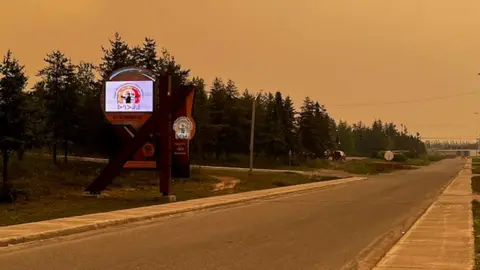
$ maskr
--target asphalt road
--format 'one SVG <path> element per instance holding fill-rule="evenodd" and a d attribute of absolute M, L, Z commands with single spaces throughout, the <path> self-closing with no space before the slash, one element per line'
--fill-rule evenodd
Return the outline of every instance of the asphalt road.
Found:
<path fill-rule="evenodd" d="M 124 269 L 325 269 L 357 269 L 356 265 L 351 263 L 357 261 L 372 266 L 401 235 L 428 206 L 458 172 L 464 163 L 460 159 L 442 161 L 426 168 L 373 177 L 369 179 L 297 195 L 265 200 L 239 206 L 188 214 L 159 220 L 149 224 L 134 224 L 124 227 L 57 240 L 0 250 L 0 270 L 29 270 L 44 269 L 48 270 L 85 269 L 111 270 Z"/>

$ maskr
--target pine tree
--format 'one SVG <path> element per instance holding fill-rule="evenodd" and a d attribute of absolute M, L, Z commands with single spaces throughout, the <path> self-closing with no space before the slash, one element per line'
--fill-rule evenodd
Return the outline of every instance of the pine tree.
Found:
<path fill-rule="evenodd" d="M 156 71 L 157 75 L 172 75 L 172 87 L 174 88 L 178 86 L 186 84 L 188 82 L 188 78 L 190 74 L 190 70 L 186 69 L 183 69 L 181 65 L 177 63 L 176 59 L 166 48 L 162 48 L 160 57 L 158 61 L 158 67 Z"/>
<path fill-rule="evenodd" d="M 26 96 L 23 91 L 27 84 L 28 79 L 24 71 L 24 66 L 20 65 L 17 59 L 14 58 L 11 51 L 9 50 L 0 65 L 0 151 L 2 155 L 3 166 L 2 179 L 3 177 L 2 195 L 10 188 L 7 185 L 8 174 L 9 156 L 11 151 L 21 149 L 25 138 L 26 124 L 27 119 L 25 114 Z"/>
<path fill-rule="evenodd" d="M 255 123 L 254 146 L 254 153 L 256 157 L 261 153 L 268 153 L 268 143 L 270 140 L 270 123 L 268 119 L 268 94 L 261 91 L 258 95 L 257 99 L 255 103 Z M 250 111 L 248 115 L 249 119 L 251 119 L 251 111 L 252 109 L 250 104 Z M 247 129 L 250 130 L 250 124 Z"/>
<path fill-rule="evenodd" d="M 353 124 L 352 129 L 352 131 L 355 143 L 356 151 L 355 151 L 358 155 L 363 156 L 370 156 L 371 154 L 371 149 L 369 149 L 369 147 L 367 143 L 368 138 L 367 138 L 369 130 L 362 121 L 357 122 L 359 123 Z"/>
<path fill-rule="evenodd" d="M 78 115 L 79 103 L 79 86 L 75 72 L 75 68 L 70 59 L 66 58 L 64 54 L 57 50 L 48 55 L 45 59 L 47 66 L 37 73 L 41 80 L 37 85 L 43 87 L 40 91 L 44 102 L 47 115 L 46 120 L 46 125 L 51 127 L 53 152 L 53 161 L 56 165 L 57 145 L 60 139 L 63 141 L 64 151 L 64 162 L 67 163 L 68 151 L 70 140 L 76 133 L 76 129 L 79 123 Z"/>
<path fill-rule="evenodd" d="M 241 138 L 245 138 L 245 134 L 246 130 L 241 130 L 241 109 L 238 107 L 239 103 L 239 93 L 238 89 L 233 80 L 229 79 L 225 86 L 225 93 L 226 97 L 225 102 L 224 112 L 226 116 L 227 120 L 224 130 L 225 135 L 227 139 L 225 140 L 224 145 L 224 151 L 228 159 L 231 153 L 238 152 L 239 148 L 238 146 L 241 142 Z"/>
<path fill-rule="evenodd" d="M 330 122 L 330 118 L 327 113 L 325 108 L 317 102 L 315 102 L 314 107 L 314 120 L 315 154 L 319 157 L 324 157 L 327 150 L 331 150 L 333 147 L 333 143 L 331 137 L 331 133 L 330 128 L 331 124 Z"/>
<path fill-rule="evenodd" d="M 203 79 L 196 77 L 191 80 L 196 89 L 195 97 L 192 114 L 196 125 L 196 134 L 192 141 L 192 145 L 198 157 L 202 159 L 206 159 L 205 152 L 209 147 L 211 134 L 210 133 L 210 108 L 209 103 L 208 96 L 205 90 L 205 84 Z"/>
<path fill-rule="evenodd" d="M 308 97 L 306 97 L 301 108 L 299 119 L 299 140 L 302 147 L 302 150 L 312 156 L 318 156 L 317 147 L 318 139 L 316 129 L 317 125 L 315 123 L 316 119 L 315 118 L 315 105 L 313 101 Z"/>
<path fill-rule="evenodd" d="M 111 73 L 116 70 L 122 68 L 135 65 L 137 61 L 134 58 L 132 50 L 126 42 L 122 38 L 118 32 L 114 33 L 114 38 L 109 40 L 110 45 L 110 49 L 107 49 L 102 46 L 102 51 L 104 52 L 104 56 L 102 57 L 102 61 L 99 67 L 100 76 L 103 80 L 107 80 Z"/>
<path fill-rule="evenodd" d="M 81 62 L 76 68 L 76 76 L 78 84 L 79 104 L 80 104 L 79 113 L 79 118 L 80 118 L 78 131 L 75 140 L 77 144 L 81 145 L 86 152 L 91 152 L 108 153 L 104 142 L 109 142 L 108 138 L 105 138 L 104 132 L 97 132 L 106 129 L 109 124 L 105 118 L 99 101 L 102 88 L 102 84 L 97 80 L 95 75 L 97 67 L 90 63 Z"/>
<path fill-rule="evenodd" d="M 395 150 L 395 143 L 399 134 L 394 123 L 386 123 L 384 126 L 384 132 L 387 137 L 387 146 L 386 148 L 390 150 Z"/>
<path fill-rule="evenodd" d="M 284 108 L 284 101 L 281 93 L 277 91 L 274 96 L 272 93 L 268 93 L 267 97 L 266 110 L 266 117 L 268 132 L 268 144 L 267 154 L 275 159 L 276 159 L 282 156 L 286 157 L 288 154 L 288 149 L 286 141 L 284 121 L 286 114 Z"/>
<path fill-rule="evenodd" d="M 265 152 L 267 156 L 275 158 L 276 157 L 275 140 L 275 134 L 278 127 L 276 122 L 275 103 L 274 97 L 272 93 L 266 93 L 265 100 L 265 127 L 266 125 L 265 132 L 265 137 L 266 141 L 265 146 Z"/>
<path fill-rule="evenodd" d="M 245 89 L 236 100 L 236 111 L 238 123 L 237 124 L 237 130 L 241 131 L 237 135 L 237 141 L 235 145 L 235 153 L 249 155 L 250 138 L 251 122 L 252 118 L 253 100 L 257 98 L 247 90 L 249 89 Z M 257 120 L 255 123 L 254 142 L 258 139 L 257 136 L 260 122 L 259 124 Z M 258 115 L 256 111 L 256 120 Z M 256 152 L 259 149 L 255 149 Z"/>
<path fill-rule="evenodd" d="M 368 143 L 372 149 L 373 151 L 388 150 L 387 148 L 388 144 L 388 138 L 385 133 L 384 128 L 384 126 L 381 120 L 377 119 L 373 123 L 370 130 L 368 138 Z"/>
<path fill-rule="evenodd" d="M 355 140 L 354 135 L 352 129 L 352 127 L 348 125 L 348 123 L 344 121 L 339 121 L 337 128 L 338 132 L 339 148 L 343 151 L 348 155 L 352 155 L 356 154 L 355 145 Z"/>
<path fill-rule="evenodd" d="M 298 149 L 296 134 L 297 132 L 296 124 L 295 111 L 294 105 L 290 97 L 288 95 L 283 102 L 283 109 L 284 115 L 283 122 L 285 141 L 288 151 L 296 152 Z"/>
<path fill-rule="evenodd" d="M 216 159 L 218 160 L 224 151 L 228 140 L 227 133 L 226 131 L 229 125 L 228 121 L 229 119 L 227 114 L 225 113 L 226 109 L 227 97 L 224 82 L 219 78 L 215 78 L 211 86 L 209 104 L 210 102 L 210 111 L 211 129 L 213 134 L 212 138 L 212 142 Z"/>
<path fill-rule="evenodd" d="M 142 46 L 143 47 L 138 47 L 134 48 L 132 53 L 135 62 L 137 66 L 153 71 L 158 73 L 159 69 L 159 60 L 157 54 L 157 45 L 155 40 L 151 38 L 146 37 Z"/>
<path fill-rule="evenodd" d="M 338 149 L 338 136 L 337 125 L 335 121 L 332 117 L 328 116 L 328 121 L 329 137 L 331 144 L 331 150 Z"/>

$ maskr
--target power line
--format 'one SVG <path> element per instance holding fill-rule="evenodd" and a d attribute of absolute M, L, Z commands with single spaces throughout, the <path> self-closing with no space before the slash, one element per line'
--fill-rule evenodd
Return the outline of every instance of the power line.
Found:
<path fill-rule="evenodd" d="M 470 92 L 466 92 L 457 94 L 441 96 L 427 98 L 419 99 L 415 99 L 398 101 L 375 103 L 359 103 L 345 104 L 329 105 L 329 107 L 362 107 L 375 106 L 390 105 L 405 104 L 421 102 L 430 101 L 441 100 L 448 99 L 475 94 L 478 92 L 472 91 Z"/>

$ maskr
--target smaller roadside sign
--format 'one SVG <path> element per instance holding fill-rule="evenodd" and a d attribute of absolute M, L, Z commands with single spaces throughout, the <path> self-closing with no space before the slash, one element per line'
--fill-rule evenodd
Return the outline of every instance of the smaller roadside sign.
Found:
<path fill-rule="evenodd" d="M 384 157 L 386 161 L 390 161 L 393 160 L 394 156 L 394 153 L 391 151 L 386 151 L 384 155 Z"/>

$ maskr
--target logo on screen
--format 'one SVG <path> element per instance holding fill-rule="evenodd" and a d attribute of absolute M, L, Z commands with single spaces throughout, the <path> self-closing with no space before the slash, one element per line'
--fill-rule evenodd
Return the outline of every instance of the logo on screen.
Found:
<path fill-rule="evenodd" d="M 142 91 L 138 86 L 130 84 L 126 84 L 128 85 L 123 85 L 119 87 L 116 91 L 116 95 L 117 107 L 118 110 L 141 110 L 140 104 L 143 97 L 143 93 Z"/>
<path fill-rule="evenodd" d="M 191 120 L 189 118 L 185 117 L 180 117 L 175 120 L 175 121 L 173 125 L 173 129 L 175 132 L 175 139 L 182 139 L 187 140 L 191 139 L 192 132 L 193 128 L 193 124 Z"/>

